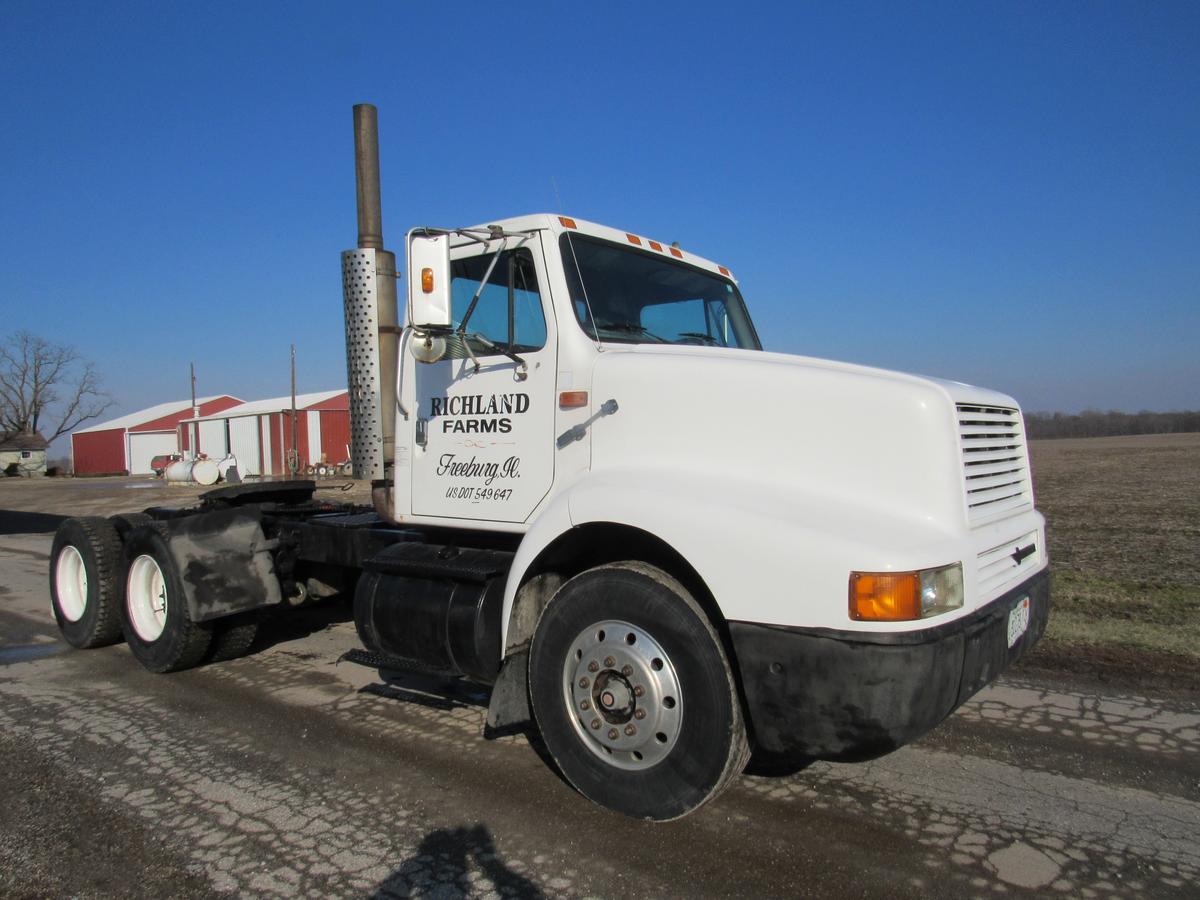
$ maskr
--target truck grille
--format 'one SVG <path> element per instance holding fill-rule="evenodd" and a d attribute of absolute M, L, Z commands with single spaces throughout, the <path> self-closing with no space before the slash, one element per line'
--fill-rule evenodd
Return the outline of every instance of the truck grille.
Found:
<path fill-rule="evenodd" d="M 1021 412 L 1016 409 L 959 403 L 957 407 L 960 443 L 962 452 L 968 521 L 973 524 L 1005 512 L 1032 505 L 1033 501 Z"/>
<path fill-rule="evenodd" d="M 1005 585 L 1038 569 L 1043 561 L 1038 532 L 1033 531 L 977 554 L 978 589 L 981 597 L 987 597 Z"/>

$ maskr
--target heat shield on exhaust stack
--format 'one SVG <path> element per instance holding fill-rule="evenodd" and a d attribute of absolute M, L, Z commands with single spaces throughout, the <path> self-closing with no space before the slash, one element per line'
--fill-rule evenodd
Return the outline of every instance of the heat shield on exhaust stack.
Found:
<path fill-rule="evenodd" d="M 379 348 L 380 277 L 377 256 L 380 252 L 368 247 L 343 252 L 342 259 L 348 387 L 349 392 L 353 478 L 379 480 L 385 477 L 383 409 L 383 394 Z"/>

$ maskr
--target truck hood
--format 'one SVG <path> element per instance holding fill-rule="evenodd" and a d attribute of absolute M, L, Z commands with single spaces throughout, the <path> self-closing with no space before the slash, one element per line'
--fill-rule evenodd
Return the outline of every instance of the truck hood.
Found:
<path fill-rule="evenodd" d="M 615 399 L 618 411 L 597 421 L 592 431 L 592 471 L 659 468 L 694 473 L 698 490 L 725 491 L 743 488 L 793 496 L 796 503 L 853 504 L 930 522 L 964 521 L 965 513 L 962 460 L 958 436 L 957 404 L 1018 408 L 1008 395 L 959 383 L 845 363 L 773 353 L 716 348 L 608 345 L 595 364 L 592 381 L 594 407 Z"/>

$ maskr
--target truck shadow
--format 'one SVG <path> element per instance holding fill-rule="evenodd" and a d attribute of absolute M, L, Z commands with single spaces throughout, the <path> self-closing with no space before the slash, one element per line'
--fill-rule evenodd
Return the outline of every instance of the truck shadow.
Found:
<path fill-rule="evenodd" d="M 60 524 L 69 517 L 45 513 L 0 509 L 0 535 L 27 534 L 42 534 L 55 532 Z"/>
<path fill-rule="evenodd" d="M 494 840 L 488 828 L 482 824 L 440 829 L 425 836 L 413 856 L 406 860 L 371 893 L 372 900 L 388 900 L 392 898 L 494 895 L 527 898 L 543 898 L 545 894 L 534 881 L 507 866 L 497 851 Z"/>
<path fill-rule="evenodd" d="M 353 621 L 352 596 L 347 594 L 299 608 L 285 608 L 271 611 L 262 617 L 256 637 L 247 654 L 252 656 L 278 644 L 299 640 L 336 625 Z"/>

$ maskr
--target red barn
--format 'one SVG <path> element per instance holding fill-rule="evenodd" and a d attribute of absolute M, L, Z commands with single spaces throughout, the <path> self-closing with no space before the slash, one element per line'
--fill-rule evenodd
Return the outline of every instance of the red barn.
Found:
<path fill-rule="evenodd" d="M 288 455 L 292 448 L 292 417 L 290 396 L 244 403 L 210 415 L 186 419 L 181 422 L 178 446 L 185 452 L 197 451 L 217 460 L 233 454 L 241 476 L 276 476 L 289 474 Z M 348 393 L 345 389 L 297 395 L 295 431 L 298 469 L 302 475 L 309 465 L 324 463 L 338 465 L 349 460 L 350 427 Z"/>
<path fill-rule="evenodd" d="M 133 474 L 151 474 L 150 461 L 156 455 L 178 452 L 177 432 L 179 423 L 193 416 L 191 401 L 183 400 L 161 404 L 105 422 L 74 431 L 71 436 L 73 471 L 78 475 Z M 201 416 L 210 415 L 241 404 L 241 399 L 227 395 L 221 395 L 196 399 Z"/>

